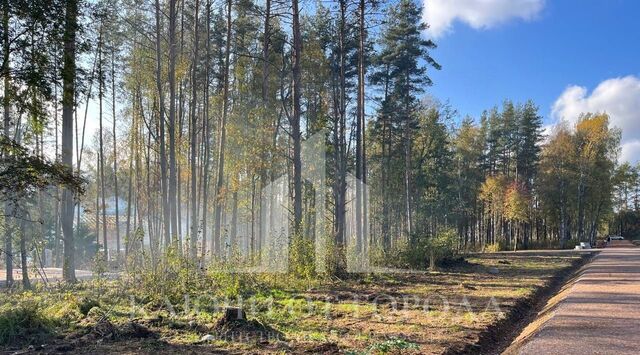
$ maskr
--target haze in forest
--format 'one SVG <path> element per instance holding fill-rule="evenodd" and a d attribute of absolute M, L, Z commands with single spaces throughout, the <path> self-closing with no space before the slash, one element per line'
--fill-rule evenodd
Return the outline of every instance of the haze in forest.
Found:
<path fill-rule="evenodd" d="M 522 288 L 510 289 L 497 310 L 484 314 L 492 321 L 499 319 L 500 307 L 514 307 L 552 287 L 543 282 L 575 271 L 594 250 L 615 238 L 640 239 L 640 50 L 636 16 L 640 3 L 633 1 L 556 2 L 541 0 L 337 0 L 333 1 L 235 0 L 4 0 L 0 7 L 2 134 L 0 141 L 0 228 L 6 293 L 46 286 L 41 306 L 27 308 L 32 294 L 25 292 L 15 301 L 20 314 L 0 310 L 0 323 L 33 314 L 38 326 L 70 330 L 82 321 L 95 331 L 109 315 L 95 319 L 107 306 L 137 312 L 115 293 L 129 294 L 162 320 L 149 327 L 166 336 L 164 305 L 197 296 L 281 298 L 281 305 L 296 302 L 316 290 L 326 296 L 345 286 L 352 296 L 371 291 L 369 302 L 398 283 L 417 293 L 415 287 L 449 284 L 448 297 L 475 290 L 481 294 L 500 282 L 523 281 Z M 212 327 L 197 324 L 223 316 L 217 324 L 226 326 L 231 310 L 204 306 L 202 319 L 187 305 L 167 317 L 186 324 L 177 338 L 194 340 L 191 345 L 211 344 Z M 278 318 L 260 307 L 251 324 L 290 338 L 315 337 L 290 327 L 301 318 Z M 53 311 L 65 286 L 52 287 L 54 279 L 77 291 L 69 313 Z M 446 329 L 483 329 L 491 324 L 466 317 Z M 435 351 L 404 339 L 380 347 Z M 336 348 L 374 351 L 378 345 L 353 340 Z M 130 321 L 113 316 L 112 334 L 126 334 L 119 326 Z M 325 323 L 314 339 L 332 337 Z M 478 338 L 457 334 L 450 344 Z M 237 303 L 231 311 L 245 312 Z"/>

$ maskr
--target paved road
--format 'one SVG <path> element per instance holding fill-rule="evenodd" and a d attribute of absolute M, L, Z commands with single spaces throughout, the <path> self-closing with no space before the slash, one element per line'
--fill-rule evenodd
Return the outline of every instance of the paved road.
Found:
<path fill-rule="evenodd" d="M 541 327 L 517 352 L 521 354 L 640 354 L 640 248 L 606 248 L 586 268 L 583 274 L 572 287 L 564 300 L 560 302 L 553 315 Z"/>
<path fill-rule="evenodd" d="M 30 269 L 29 277 L 32 282 L 37 282 L 42 281 L 44 276 L 49 282 L 54 281 L 58 281 L 62 280 L 62 268 L 45 268 L 40 270 L 40 274 Z M 84 270 L 76 270 L 76 277 L 80 280 L 87 280 L 92 278 L 94 274 L 90 271 Z M 18 284 L 22 279 L 22 273 L 20 269 L 14 269 L 14 281 Z M 4 287 L 6 282 L 6 270 L 0 270 L 0 287 Z"/>

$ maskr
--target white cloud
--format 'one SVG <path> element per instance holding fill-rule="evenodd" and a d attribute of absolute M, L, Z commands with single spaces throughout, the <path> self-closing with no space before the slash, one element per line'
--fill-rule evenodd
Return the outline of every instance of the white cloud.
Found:
<path fill-rule="evenodd" d="M 565 120 L 571 123 L 575 123 L 582 112 L 600 113 L 604 112 L 609 115 L 612 125 L 622 129 L 622 148 L 621 161 L 635 162 L 640 160 L 640 78 L 631 75 L 629 76 L 609 79 L 602 82 L 589 94 L 587 88 L 574 85 L 567 88 L 554 103 L 552 109 L 552 116 L 557 120 Z"/>
<path fill-rule="evenodd" d="M 640 140 L 633 140 L 622 144 L 622 149 L 621 154 L 619 158 L 620 162 L 627 162 L 634 163 L 640 161 Z"/>
<path fill-rule="evenodd" d="M 487 29 L 506 22 L 513 18 L 527 20 L 531 20 L 538 16 L 545 4 L 545 0 L 423 0 L 424 5 L 423 10 L 423 20 L 430 25 L 429 34 L 434 37 L 440 37 L 452 31 L 455 20 L 465 23 L 475 29 Z"/>

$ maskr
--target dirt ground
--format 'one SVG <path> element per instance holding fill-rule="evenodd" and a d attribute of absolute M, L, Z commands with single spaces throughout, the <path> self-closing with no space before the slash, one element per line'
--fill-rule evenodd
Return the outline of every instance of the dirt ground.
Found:
<path fill-rule="evenodd" d="M 202 317 L 184 316 L 162 317 L 155 313 L 144 317 L 127 318 L 124 310 L 124 316 L 108 318 L 109 324 L 81 320 L 88 326 L 72 329 L 59 329 L 54 336 L 41 344 L 12 346 L 5 349 L 5 353 L 118 353 L 131 354 L 224 353 L 228 354 L 261 353 L 377 354 L 388 353 L 438 354 L 445 353 L 475 353 L 495 348 L 515 335 L 504 330 L 514 328 L 514 324 L 533 310 L 536 303 L 549 296 L 549 292 L 583 263 L 588 253 L 503 253 L 474 255 L 442 271 L 371 275 L 335 282 L 303 292 L 277 294 L 268 309 L 247 310 L 248 320 L 261 326 L 246 332 L 239 326 L 240 333 L 228 332 L 221 336 L 214 320 Z"/>
<path fill-rule="evenodd" d="M 40 268 L 37 270 L 30 270 L 29 275 L 29 279 L 33 282 L 39 282 L 43 280 L 43 279 L 49 282 L 54 281 L 58 281 L 62 280 L 62 268 Z M 76 270 L 76 277 L 82 280 L 91 278 L 94 274 L 90 271 L 84 270 Z M 14 281 L 19 283 L 22 279 L 22 271 L 18 268 L 14 268 L 13 273 Z M 4 286 L 6 279 L 7 272 L 4 268 L 0 272 L 0 286 Z"/>

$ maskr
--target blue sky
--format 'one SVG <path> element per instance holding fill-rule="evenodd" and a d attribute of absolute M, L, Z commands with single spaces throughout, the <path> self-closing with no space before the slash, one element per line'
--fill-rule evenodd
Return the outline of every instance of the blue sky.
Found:
<path fill-rule="evenodd" d="M 435 39 L 438 47 L 432 54 L 443 66 L 442 71 L 430 73 L 435 85 L 427 90 L 442 101 L 447 100 L 463 115 L 478 117 L 483 110 L 500 103 L 507 97 L 517 102 L 532 99 L 538 104 L 546 124 L 552 124 L 563 118 L 571 122 L 581 110 L 605 111 L 612 115 L 612 122 L 623 129 L 623 150 L 621 160 L 637 161 L 640 153 L 640 11 L 640 0 L 423 0 L 425 4 L 423 19 L 435 25 L 425 34 Z"/>

